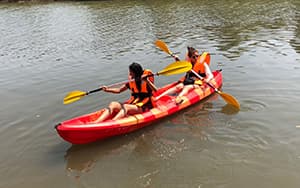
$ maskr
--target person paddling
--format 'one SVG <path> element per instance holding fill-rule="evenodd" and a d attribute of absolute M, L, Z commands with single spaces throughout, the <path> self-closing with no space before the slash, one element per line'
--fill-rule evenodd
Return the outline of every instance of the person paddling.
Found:
<path fill-rule="evenodd" d="M 204 52 L 200 57 L 198 50 L 192 47 L 187 47 L 186 61 L 191 62 L 192 66 L 193 66 L 192 71 L 187 72 L 185 76 L 181 78 L 176 86 L 171 88 L 163 93 L 161 95 L 157 96 L 155 100 L 159 100 L 162 96 L 170 94 L 179 93 L 175 100 L 176 103 L 178 104 L 183 102 L 182 96 L 186 95 L 189 91 L 191 89 L 195 89 L 200 88 L 200 85 L 202 85 L 202 81 L 192 72 L 194 71 L 202 77 L 203 77 L 205 82 L 209 82 L 213 77 L 213 75 L 209 67 L 210 61 L 210 55 L 206 52 Z M 174 59 L 178 62 L 179 60 L 178 56 L 174 55 Z"/>
<path fill-rule="evenodd" d="M 154 101 L 152 96 L 152 92 L 158 90 L 154 84 L 154 75 L 150 69 L 143 69 L 141 65 L 137 63 L 132 63 L 129 67 L 129 74 L 128 76 L 129 82 L 120 86 L 119 88 L 109 88 L 106 86 L 102 86 L 103 91 L 113 93 L 120 93 L 125 91 L 130 88 L 131 92 L 131 97 L 125 103 L 121 103 L 116 101 L 112 101 L 107 108 L 105 108 L 103 112 L 98 119 L 93 122 L 95 123 L 102 122 L 112 115 L 114 115 L 111 120 L 116 120 L 121 118 L 127 115 L 131 115 L 149 110 L 155 106 Z"/>

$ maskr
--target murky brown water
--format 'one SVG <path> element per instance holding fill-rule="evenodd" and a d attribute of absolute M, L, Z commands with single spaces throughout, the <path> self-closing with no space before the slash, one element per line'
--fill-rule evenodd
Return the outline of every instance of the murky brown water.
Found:
<path fill-rule="evenodd" d="M 21 3 L 0 5 L 0 142 L 0 187 L 11 188 L 28 187 L 131 187 L 202 187 L 254 188 L 252 187 L 295 188 L 300 187 L 300 127 L 299 109 L 300 93 L 300 2 L 296 0 L 234 1 L 194 1 L 190 0 L 166 1 L 137 1 L 112 1 L 27 4 Z M 128 94 L 115 95 L 101 92 L 87 97 L 66 107 L 62 102 L 65 95 L 72 90 L 90 90 L 102 85 L 126 80 L 128 65 L 133 61 L 137 62 L 157 72 L 173 61 L 166 54 L 155 47 L 154 42 L 159 38 L 167 43 L 171 50 L 183 58 L 187 46 L 191 45 L 203 51 L 212 52 L 212 69 L 223 69 L 224 82 L 223 91 L 232 95 L 238 99 L 241 105 L 240 112 L 234 111 L 217 95 L 159 123 L 131 134 L 87 145 L 73 146 L 61 139 L 54 129 L 54 125 L 63 120 L 94 111 L 107 105 L 109 101 L 126 99 Z M 157 77 L 156 82 L 159 87 L 180 77 Z"/>

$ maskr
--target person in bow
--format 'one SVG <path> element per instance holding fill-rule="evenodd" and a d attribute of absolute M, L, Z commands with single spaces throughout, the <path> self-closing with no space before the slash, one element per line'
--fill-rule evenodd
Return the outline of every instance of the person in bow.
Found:
<path fill-rule="evenodd" d="M 132 63 L 129 67 L 128 83 L 122 85 L 118 88 L 108 88 L 107 86 L 103 86 L 103 91 L 113 93 L 120 93 L 126 91 L 128 88 L 131 92 L 131 96 L 126 102 L 122 103 L 116 101 L 112 101 L 107 108 L 105 108 L 100 116 L 94 123 L 102 122 L 102 121 L 106 120 L 110 117 L 112 120 L 116 120 L 126 116 L 127 115 L 131 115 L 144 112 L 154 107 L 155 105 L 153 98 L 152 93 L 157 90 L 156 86 L 154 84 L 154 75 L 150 69 L 143 69 L 141 65 L 137 63 Z"/>
<path fill-rule="evenodd" d="M 192 65 L 192 71 L 187 72 L 185 76 L 180 79 L 175 87 L 171 88 L 163 93 L 161 95 L 157 96 L 155 100 L 159 100 L 162 96 L 175 93 L 179 93 L 175 100 L 176 103 L 179 104 L 183 102 L 183 98 L 182 97 L 188 93 L 190 89 L 194 89 L 201 88 L 199 87 L 203 84 L 203 80 L 205 82 L 209 82 L 213 77 L 213 75 L 211 71 L 209 66 L 210 62 L 210 57 L 209 53 L 205 52 L 203 54 L 199 55 L 199 51 L 192 47 L 187 47 L 186 61 L 190 62 Z M 174 59 L 178 62 L 179 60 L 178 56 L 174 55 Z M 202 81 L 198 76 L 194 74 L 194 72 L 200 75 L 203 79 Z"/>

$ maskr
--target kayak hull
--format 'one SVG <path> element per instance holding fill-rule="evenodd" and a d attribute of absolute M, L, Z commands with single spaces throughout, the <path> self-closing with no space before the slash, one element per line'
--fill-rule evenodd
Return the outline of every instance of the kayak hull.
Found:
<path fill-rule="evenodd" d="M 131 132 L 149 125 L 165 117 L 169 116 L 198 102 L 209 96 L 215 92 L 215 90 L 206 84 L 203 84 L 199 89 L 195 89 L 190 91 L 187 95 L 183 97 L 184 101 L 182 103 L 178 104 L 175 103 L 175 96 L 164 96 L 160 98 L 157 102 L 157 106 L 149 111 L 139 114 L 128 116 L 119 120 L 108 120 L 103 122 L 97 123 L 93 123 L 101 114 L 103 111 L 103 109 L 95 112 L 64 121 L 55 126 L 55 128 L 60 136 L 65 140 L 73 144 L 84 144 L 100 140 L 119 135 L 122 135 Z M 214 79 L 210 82 L 214 87 L 219 88 L 222 86 L 222 75 L 220 71 L 213 71 Z M 159 89 L 155 94 L 157 96 L 161 93 L 170 88 L 176 86 L 176 81 Z"/>

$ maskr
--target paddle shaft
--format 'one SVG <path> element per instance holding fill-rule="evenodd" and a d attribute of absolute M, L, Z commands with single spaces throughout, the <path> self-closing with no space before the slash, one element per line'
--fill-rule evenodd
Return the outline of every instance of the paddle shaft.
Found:
<path fill-rule="evenodd" d="M 153 73 L 146 76 L 142 76 L 141 80 L 142 79 L 146 79 L 147 77 L 163 75 L 167 76 L 175 74 L 179 74 L 191 70 L 192 66 L 189 62 L 186 61 L 178 62 L 177 61 L 169 65 L 162 70 L 154 74 Z M 78 100 L 84 96 L 103 90 L 104 87 L 102 87 L 89 91 L 85 92 L 81 91 L 75 91 L 68 93 L 64 99 L 64 104 L 69 104 Z M 136 79 L 129 79 L 131 80 L 116 83 L 105 87 L 112 87 L 118 85 L 122 85 L 126 84 L 135 80 Z M 156 88 L 150 81 L 149 83 L 151 88 L 153 88 L 153 90 L 156 90 Z"/>
<path fill-rule="evenodd" d="M 136 79 L 132 79 L 130 80 L 124 81 L 112 84 L 107 86 L 108 87 L 112 87 L 120 85 L 126 84 L 130 82 L 135 80 Z M 86 95 L 90 95 L 89 94 L 97 92 L 103 90 L 103 87 L 97 89 L 95 89 L 91 91 L 86 92 Z M 157 74 L 147 75 L 146 77 L 154 76 L 155 75 L 159 75 L 159 73 L 155 73 Z"/>
<path fill-rule="evenodd" d="M 158 72 L 154 74 L 148 75 L 145 77 L 143 78 L 154 76 L 158 76 L 162 74 L 166 74 L 167 72 L 171 72 L 175 70 L 175 68 L 172 68 L 172 69 Z M 135 80 L 136 79 L 131 79 L 129 80 L 120 82 L 112 84 L 106 87 L 112 87 L 120 85 L 126 84 L 130 82 Z M 86 95 L 90 95 L 89 94 L 97 92 L 103 90 L 103 87 L 102 87 L 89 91 L 86 92 Z M 182 67 L 177 68 L 180 69 L 182 69 Z"/>
<path fill-rule="evenodd" d="M 103 88 L 102 87 L 91 91 L 86 92 L 86 95 L 88 95 L 95 92 L 101 91 Z"/>
<path fill-rule="evenodd" d="M 126 84 L 131 81 L 134 81 L 134 79 L 132 79 L 130 80 L 124 81 L 112 84 L 107 86 L 108 87 L 112 87 L 120 85 Z M 97 92 L 103 90 L 103 87 L 102 87 L 95 89 L 91 91 L 86 92 L 86 95 L 90 95 L 89 94 Z"/>

